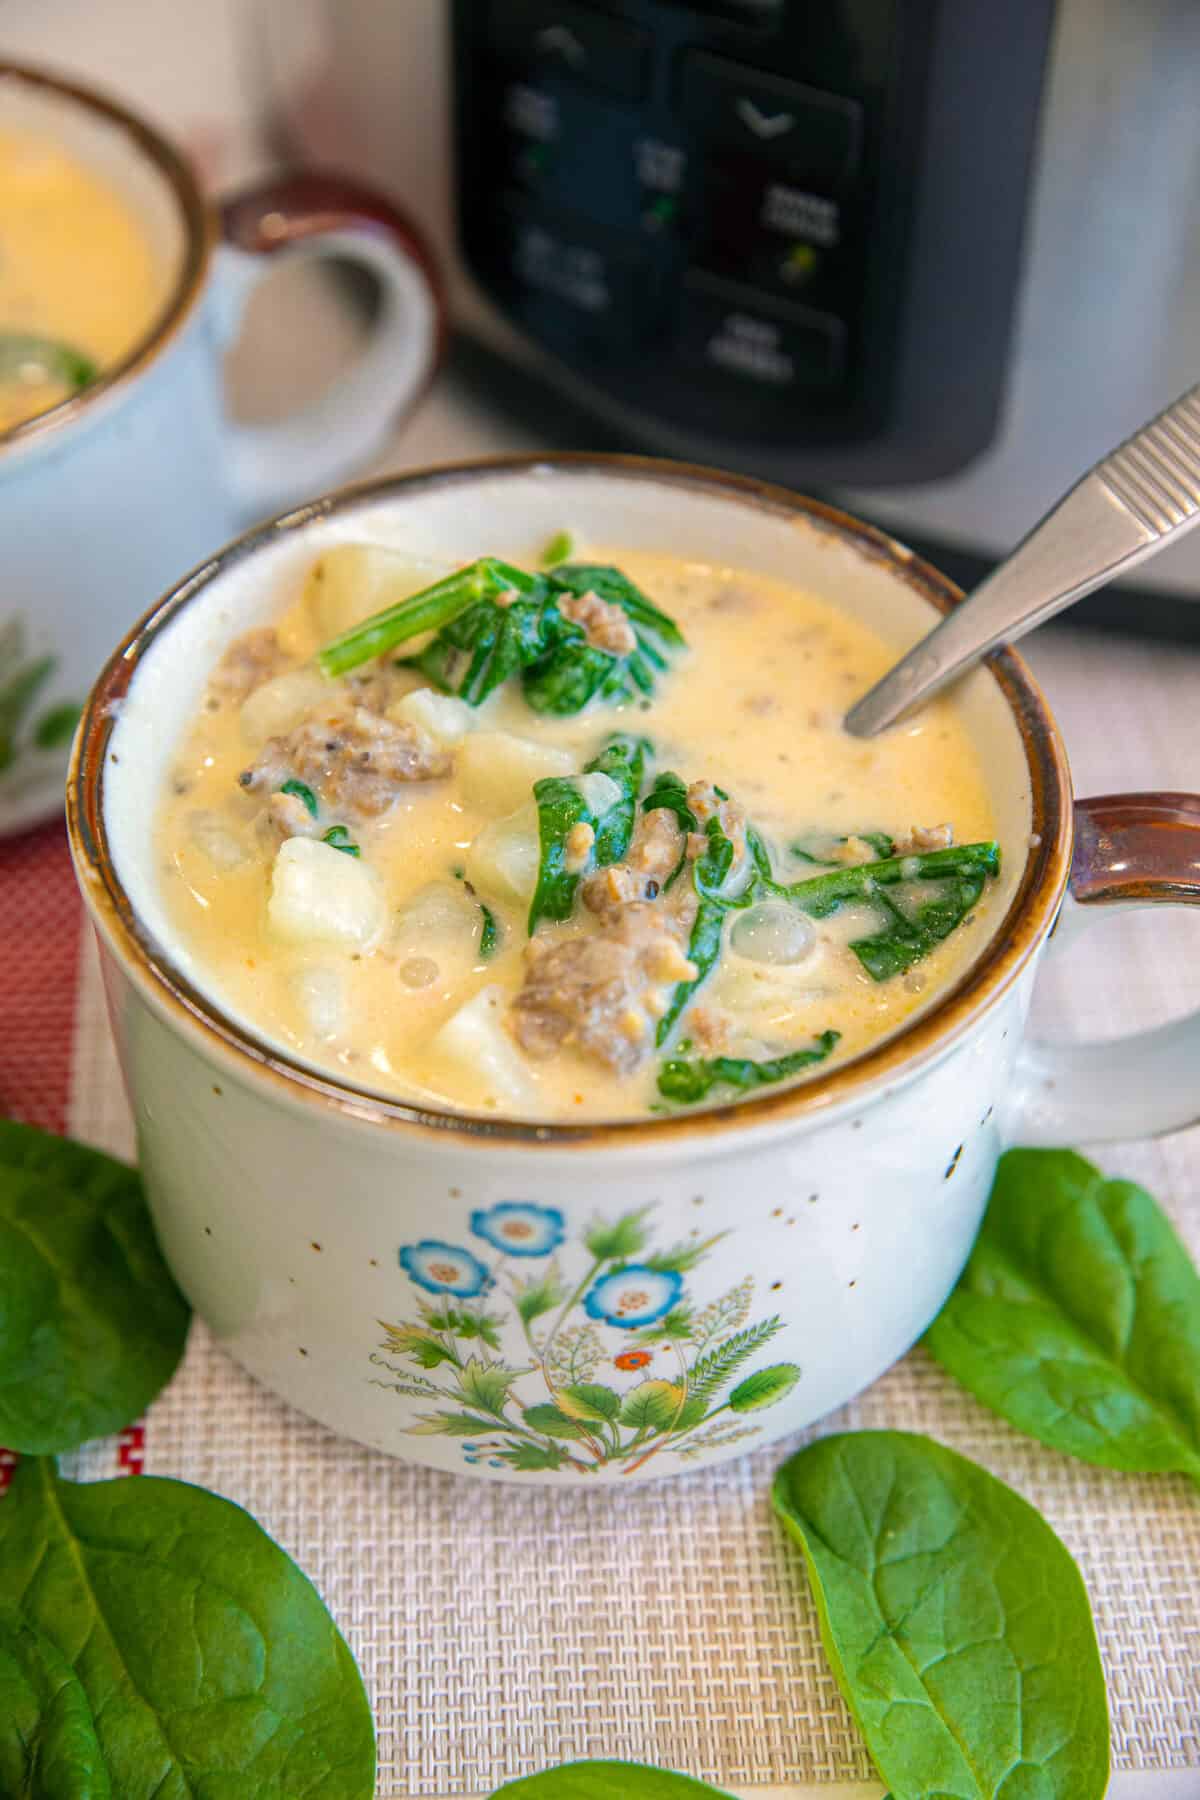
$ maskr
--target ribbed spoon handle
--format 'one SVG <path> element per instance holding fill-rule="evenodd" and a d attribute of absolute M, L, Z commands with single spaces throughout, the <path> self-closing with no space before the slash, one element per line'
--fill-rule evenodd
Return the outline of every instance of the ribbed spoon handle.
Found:
<path fill-rule="evenodd" d="M 999 644 L 1016 640 L 1086 594 L 1136 566 L 1184 534 L 1200 519 L 1200 388 L 1191 389 L 1097 464 L 1020 543 L 1014 552 L 849 711 L 844 725 L 855 736 L 868 737 L 900 720 Z"/>

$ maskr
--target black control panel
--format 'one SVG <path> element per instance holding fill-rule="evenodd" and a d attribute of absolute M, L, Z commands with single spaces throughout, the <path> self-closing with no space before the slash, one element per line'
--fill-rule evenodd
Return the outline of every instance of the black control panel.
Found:
<path fill-rule="evenodd" d="M 730 0 L 699 6 L 666 0 L 454 0 L 458 220 L 466 263 L 494 305 L 523 333 L 589 387 L 610 417 L 655 422 L 668 446 L 743 447 L 759 467 L 794 449 L 885 444 L 906 436 L 904 362 L 913 325 L 914 257 L 923 253 L 917 214 L 929 211 L 930 130 L 938 121 L 943 0 Z M 1002 370 L 984 331 L 975 385 L 990 389 L 967 438 L 994 415 Z M 1016 268 L 1012 268 L 987 307 L 1009 305 Z M 1022 148 L 1010 135 L 1013 179 L 1023 181 Z M 1031 134 L 1029 103 L 1012 120 L 1018 136 Z M 993 213 L 1000 241 L 1009 233 L 1005 204 Z M 945 0 L 952 12 L 973 0 Z"/>

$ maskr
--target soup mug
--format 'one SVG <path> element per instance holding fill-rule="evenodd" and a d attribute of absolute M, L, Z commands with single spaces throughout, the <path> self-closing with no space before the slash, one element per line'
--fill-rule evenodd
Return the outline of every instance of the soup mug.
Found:
<path fill-rule="evenodd" d="M 447 469 L 347 491 L 243 537 L 177 587 L 119 647 L 91 695 L 73 753 L 67 812 L 78 877 L 98 933 L 110 1013 L 136 1122 L 141 1163 L 161 1243 L 179 1282 L 220 1343 L 271 1389 L 336 1431 L 435 1468 L 523 1482 L 628 1481 L 718 1462 L 817 1419 L 872 1381 L 912 1344 L 944 1304 L 976 1236 L 997 1157 L 1007 1142 L 1070 1142 L 1168 1131 L 1197 1117 L 1198 1018 L 1122 1044 L 1053 1048 L 1025 1041 L 1024 1022 L 1037 967 L 1063 906 L 1199 897 L 1200 799 L 1150 795 L 1072 802 L 1067 763 L 1052 718 L 1019 658 L 1003 651 L 962 682 L 956 698 L 987 772 L 1006 863 L 1001 923 L 957 982 L 893 1035 L 828 1074 L 727 1107 L 607 1125 L 541 1125 L 423 1110 L 309 1067 L 221 1008 L 173 932 L 158 884 L 152 826 L 173 745 L 199 703 L 206 673 L 233 637 L 269 618 L 318 552 L 341 540 L 372 539 L 446 562 L 490 551 L 521 561 L 567 523 L 589 543 L 680 555 L 791 581 L 870 624 L 900 649 L 959 598 L 951 584 L 890 539 L 820 504 L 734 477 L 639 459 L 555 456 Z"/>
<path fill-rule="evenodd" d="M 344 477 L 380 444 L 396 416 L 420 394 L 435 365 L 442 333 L 442 304 L 435 270 L 414 228 L 378 194 L 340 179 L 309 173 L 276 177 L 210 208 L 183 156 L 146 124 L 106 98 L 42 71 L 0 62 L 0 126 L 54 140 L 117 192 L 140 222 L 168 277 L 162 311 L 133 351 L 74 397 L 0 434 L 0 540 L 4 545 L 4 590 L 0 597 L 0 835 L 60 809 L 68 747 L 79 705 L 114 641 L 166 585 L 241 526 Z M 366 266 L 376 279 L 382 297 L 372 338 L 336 391 L 282 422 L 253 426 L 231 422 L 223 407 L 221 360 L 252 287 L 282 259 L 320 255 Z"/>

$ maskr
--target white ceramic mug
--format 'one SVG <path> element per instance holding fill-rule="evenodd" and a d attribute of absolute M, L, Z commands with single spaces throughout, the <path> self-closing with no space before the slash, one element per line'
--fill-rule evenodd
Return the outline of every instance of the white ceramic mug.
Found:
<path fill-rule="evenodd" d="M 1200 1113 L 1200 1017 L 1119 1045 L 1052 1048 L 1022 1041 L 1032 982 L 1070 884 L 1079 903 L 1199 898 L 1200 799 L 1139 796 L 1072 804 L 1067 761 L 1042 700 L 1017 656 L 1001 652 L 962 682 L 956 698 L 988 772 L 1009 883 L 1004 921 L 961 979 L 889 1039 L 825 1075 L 727 1108 L 604 1126 L 525 1125 L 421 1110 L 339 1082 L 256 1037 L 253 1026 L 223 1013 L 170 930 L 149 829 L 174 744 L 198 704 L 207 672 L 233 637 L 273 616 L 283 590 L 332 542 L 371 539 L 445 562 L 492 551 L 521 562 L 567 523 L 585 541 L 729 564 L 798 584 L 870 623 L 898 647 L 913 642 L 958 596 L 946 580 L 881 534 L 819 504 L 733 477 L 635 459 L 555 456 L 433 472 L 360 489 L 299 511 L 233 545 L 166 598 L 115 654 L 90 699 L 73 756 L 67 811 L 78 877 L 99 934 L 108 997 L 158 1233 L 179 1282 L 227 1350 L 274 1390 L 339 1433 L 435 1467 L 523 1481 L 624 1481 L 719 1461 L 805 1425 L 848 1399 L 903 1354 L 939 1311 L 970 1252 L 999 1152 L 1009 1142 L 1069 1142 L 1169 1131 Z"/>
<path fill-rule="evenodd" d="M 59 811 L 73 717 L 112 644 L 165 586 L 244 524 L 343 477 L 380 445 L 397 415 L 420 394 L 434 369 L 442 336 L 443 309 L 436 272 L 415 230 L 391 205 L 366 188 L 314 173 L 281 176 L 210 209 L 183 157 L 149 126 L 102 96 L 42 71 L 0 63 L 0 123 L 54 139 L 103 178 L 130 204 L 170 273 L 168 299 L 152 328 L 126 359 L 63 404 L 0 435 L 0 538 L 5 550 L 0 601 L 0 835 Z M 235 425 L 225 415 L 220 364 L 249 292 L 281 255 L 338 257 L 369 268 L 382 297 L 374 332 L 361 358 L 332 394 L 279 425 Z"/>

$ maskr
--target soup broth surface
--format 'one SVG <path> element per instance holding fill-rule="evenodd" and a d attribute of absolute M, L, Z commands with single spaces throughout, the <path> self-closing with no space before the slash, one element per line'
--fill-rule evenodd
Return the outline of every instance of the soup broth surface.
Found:
<path fill-rule="evenodd" d="M 51 408 L 85 384 L 88 367 L 97 374 L 125 358 L 150 328 L 165 299 L 166 276 L 151 241 L 133 211 L 115 190 L 50 138 L 0 127 L 0 433 Z"/>
<path fill-rule="evenodd" d="M 579 834 L 567 860 L 586 858 L 569 915 L 527 931 L 531 884 L 543 852 L 533 781 L 576 774 L 618 732 L 649 741 L 641 800 L 662 771 L 676 771 L 736 845 L 731 891 L 750 869 L 752 825 L 780 887 L 866 865 L 893 846 L 912 878 L 925 848 L 990 841 L 995 822 L 975 748 L 951 701 L 940 699 L 879 740 L 856 741 L 840 725 L 847 704 L 884 672 L 896 653 L 868 629 L 809 593 L 737 569 L 588 545 L 586 562 L 615 564 L 678 623 L 687 643 L 647 695 L 561 717 L 538 715 L 511 680 L 469 713 L 470 731 L 444 749 L 446 774 L 399 782 L 381 810 L 358 811 L 340 774 L 316 783 L 299 752 L 313 717 L 330 707 L 309 659 L 331 633 L 320 568 L 282 600 L 274 634 L 255 631 L 229 651 L 176 754 L 157 823 L 159 866 L 172 922 L 192 976 L 229 1012 L 296 1056 L 349 1082 L 434 1107 L 557 1121 L 630 1118 L 680 1108 L 660 1080 L 667 1062 L 773 1065 L 839 1034 L 815 1069 L 849 1060 L 901 1025 L 964 971 L 998 919 L 998 883 L 989 879 L 965 917 L 906 967 L 876 979 L 852 945 L 897 923 L 885 895 L 916 901 L 949 891 L 936 880 L 869 892 L 815 917 L 768 891 L 718 912 L 719 960 L 693 990 L 681 970 L 695 970 L 696 856 L 708 826 L 684 833 L 660 808 L 657 828 L 679 864 L 672 879 L 639 847 L 646 811 L 611 886 L 636 881 L 637 919 L 614 899 L 606 916 L 583 902 L 587 880 L 610 881 Z M 407 645 L 335 683 L 343 704 L 399 719 L 428 676 L 394 664 Z M 632 956 L 656 974 L 632 979 L 630 1005 L 613 1007 L 609 986 Z M 697 1099 L 724 1103 L 757 1086 L 717 1079 Z M 623 945 L 667 914 L 667 948 Z M 599 958 L 587 996 L 573 996 L 581 955 Z M 683 982 L 688 1002 L 662 1045 L 655 1041 Z M 290 770 L 304 767 L 306 793 L 282 794 Z M 560 961 L 539 963 L 540 990 L 530 996 L 531 967 L 552 948 Z"/>

